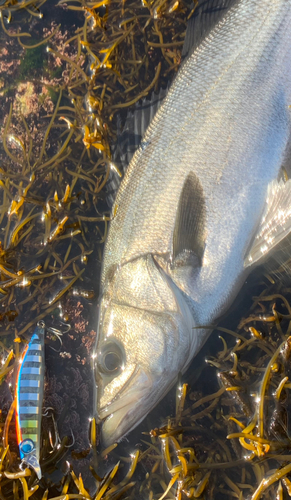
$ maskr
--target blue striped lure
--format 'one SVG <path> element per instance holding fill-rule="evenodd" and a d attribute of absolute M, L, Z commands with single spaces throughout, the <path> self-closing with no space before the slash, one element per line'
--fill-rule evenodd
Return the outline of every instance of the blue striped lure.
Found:
<path fill-rule="evenodd" d="M 40 441 L 42 410 L 44 386 L 44 345 L 45 325 L 43 322 L 39 322 L 28 345 L 25 348 L 17 377 L 15 394 L 16 404 L 16 430 L 20 456 L 22 463 L 27 465 L 34 469 L 39 479 L 41 479 L 42 475 L 39 462 L 40 450 Z"/>

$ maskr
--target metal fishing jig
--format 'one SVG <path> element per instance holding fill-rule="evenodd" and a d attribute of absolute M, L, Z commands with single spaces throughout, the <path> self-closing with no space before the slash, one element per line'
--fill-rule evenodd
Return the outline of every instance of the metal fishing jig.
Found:
<path fill-rule="evenodd" d="M 44 387 L 44 345 L 45 325 L 41 320 L 37 325 L 29 344 L 25 347 L 17 377 L 15 394 L 16 406 L 16 427 L 17 439 L 22 465 L 25 464 L 31 467 L 37 475 L 38 479 L 41 479 L 42 475 L 39 462 L 40 452 L 40 439 L 42 410 Z"/>

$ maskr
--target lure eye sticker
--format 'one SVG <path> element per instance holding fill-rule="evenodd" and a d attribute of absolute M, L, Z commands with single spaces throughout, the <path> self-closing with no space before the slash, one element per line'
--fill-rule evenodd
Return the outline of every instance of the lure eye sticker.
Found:
<path fill-rule="evenodd" d="M 24 455 L 23 456 L 27 455 L 33 451 L 34 449 L 35 451 L 35 446 L 34 442 L 30 439 L 27 439 L 20 443 L 19 448 L 20 453 Z"/>

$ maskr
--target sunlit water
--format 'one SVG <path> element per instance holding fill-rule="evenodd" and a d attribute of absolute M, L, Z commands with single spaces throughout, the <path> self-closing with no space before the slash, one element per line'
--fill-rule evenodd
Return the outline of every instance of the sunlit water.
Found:
<path fill-rule="evenodd" d="M 238 438 L 226 439 L 227 435 L 237 432 L 249 424 L 259 402 L 261 382 L 272 354 L 284 340 L 288 328 L 290 312 L 280 297 L 256 305 L 251 312 L 257 317 L 238 331 L 249 343 L 234 356 L 228 350 L 236 345 L 237 339 L 230 333 L 215 330 L 178 384 L 188 383 L 188 391 L 179 421 L 175 421 L 177 387 L 173 388 L 161 403 L 108 455 L 103 456 L 97 439 L 97 447 L 90 448 L 90 421 L 94 415 L 91 358 L 96 331 L 102 248 L 106 233 L 109 210 L 106 203 L 107 191 L 95 189 L 106 182 L 108 165 L 102 155 L 107 143 L 114 148 L 115 133 L 99 136 L 92 128 L 92 101 L 88 102 L 86 82 L 83 74 L 74 67 L 68 69 L 57 52 L 80 63 L 83 57 L 82 71 L 89 76 L 92 59 L 85 50 L 77 54 L 77 45 L 68 50 L 65 42 L 77 34 L 84 43 L 84 11 L 57 7 L 53 1 L 30 7 L 31 12 L 2 9 L 4 27 L 15 34 L 19 28 L 32 36 L 19 38 L 23 44 L 35 44 L 61 26 L 54 37 L 39 47 L 25 51 L 15 38 L 1 30 L 1 110 L 0 121 L 2 129 L 1 158 L 1 262 L 2 280 L 1 343 L 3 363 L 13 344 L 17 363 L 25 340 L 29 340 L 37 321 L 42 318 L 51 331 L 47 336 L 44 408 L 51 408 L 43 418 L 43 436 L 55 436 L 53 414 L 60 438 L 57 447 L 68 436 L 61 453 L 46 471 L 40 488 L 31 499 L 41 498 L 47 485 L 52 481 L 49 499 L 61 493 L 60 481 L 72 468 L 77 476 L 81 472 L 85 485 L 92 495 L 96 489 L 96 482 L 89 469 L 90 464 L 101 478 L 121 460 L 116 477 L 118 483 L 127 475 L 138 449 L 142 457 L 133 474 L 124 483 L 134 482 L 121 498 L 143 499 L 160 498 L 172 478 L 176 477 L 173 487 L 163 498 L 172 499 L 179 480 L 191 497 L 208 499 L 257 498 L 254 493 L 265 473 L 271 475 L 288 459 L 263 460 L 268 452 L 266 447 L 257 448 L 249 438 L 246 448 L 241 445 Z M 265 440 L 270 442 L 273 455 L 288 454 L 288 423 L 285 418 L 288 407 L 288 383 L 274 400 L 272 395 L 284 377 L 288 376 L 288 362 L 278 355 L 278 369 L 264 394 Z M 280 292 L 288 298 L 288 284 L 278 279 L 273 286 L 261 270 L 251 276 L 230 311 L 218 324 L 222 328 L 236 331 L 241 319 L 249 316 L 254 297 L 266 290 L 265 296 Z M 12 401 L 16 370 L 7 375 L 0 388 L 2 419 L 3 423 Z M 177 452 L 174 441 L 168 442 L 172 469 L 169 469 L 159 434 L 172 435 L 183 451 Z M 10 450 L 18 454 L 13 422 L 9 431 Z M 251 326 L 262 333 L 262 340 L 257 338 L 258 347 L 253 350 Z M 271 489 L 266 490 L 265 498 L 273 498 L 279 486 L 280 473 Z M 154 79 L 158 53 L 153 50 L 149 81 Z M 66 87 L 60 97 L 60 88 L 66 78 L 73 81 L 69 93 Z M 160 85 L 167 86 L 167 73 L 172 79 L 174 72 L 164 72 Z M 253 451 L 256 456 L 253 462 L 243 462 Z M 273 303 L 279 312 L 279 320 L 272 312 Z M 254 372 L 248 371 L 247 363 L 255 365 Z M 104 75 L 99 87 L 104 88 L 106 79 Z M 206 402 L 198 403 L 204 396 L 210 396 Z M 44 451 L 43 459 L 48 460 L 49 451 Z M 268 345 L 269 335 L 273 335 L 273 344 Z M 55 54 L 47 52 L 47 46 L 53 48 Z M 155 438 L 148 435 L 155 428 Z M 120 84 L 116 84 L 116 92 L 120 92 Z M 8 490 L 7 498 L 11 498 L 12 490 Z M 93 144 L 103 144 L 103 150 Z M 51 332 L 61 334 L 61 340 Z M 10 103 L 13 110 L 9 119 Z M 46 134 L 51 120 L 51 130 Z"/>

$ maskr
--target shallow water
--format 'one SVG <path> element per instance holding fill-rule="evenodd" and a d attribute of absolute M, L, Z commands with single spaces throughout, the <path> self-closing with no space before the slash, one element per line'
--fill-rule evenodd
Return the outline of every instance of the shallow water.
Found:
<path fill-rule="evenodd" d="M 103 245 L 110 217 L 105 186 L 111 170 L 109 152 L 115 146 L 118 114 L 124 119 L 128 107 L 120 107 L 124 102 L 133 103 L 148 92 L 165 88 L 178 69 L 186 23 L 192 7 L 182 2 L 176 10 L 174 2 L 150 3 L 149 10 L 134 3 L 112 3 L 90 12 L 94 4 L 67 3 L 73 10 L 51 1 L 28 4 L 0 3 L 2 17 L 0 62 L 1 190 L 0 197 L 1 283 L 1 354 L 6 372 L 0 387 L 1 427 L 5 446 L 8 442 L 11 450 L 3 467 L 13 473 L 20 469 L 13 418 L 8 430 L 3 427 L 12 402 L 17 368 L 21 352 L 40 318 L 61 337 L 61 343 L 52 330 L 47 336 L 44 408 L 51 408 L 43 418 L 42 447 L 42 464 L 44 475 L 37 491 L 31 493 L 32 500 L 42 498 L 48 488 L 48 499 L 67 493 L 90 497 L 70 471 L 82 476 L 85 486 L 93 496 L 97 487 L 102 489 L 90 471 L 90 465 L 101 478 L 120 461 L 114 480 L 97 499 L 158 499 L 163 495 L 171 479 L 176 479 L 163 498 L 247 499 L 272 498 L 288 485 L 289 440 L 287 414 L 289 409 L 288 380 L 283 383 L 279 396 L 274 398 L 273 393 L 288 374 L 288 356 L 278 354 L 264 393 L 264 441 L 259 448 L 251 429 L 241 445 L 239 437 L 225 438 L 247 426 L 256 410 L 266 368 L 276 350 L 290 334 L 290 311 L 282 298 L 274 295 L 280 293 L 290 302 L 290 282 L 274 275 L 274 285 L 262 270 L 251 276 L 232 308 L 218 324 L 224 331 L 216 329 L 179 384 L 189 384 L 184 407 L 179 407 L 176 417 L 176 388 L 111 452 L 103 456 L 97 440 L 90 448 L 90 420 L 94 413 L 92 406 L 93 382 L 90 363 L 96 330 L 100 271 Z M 26 498 L 22 482 L 0 478 L 0 492 L 3 498 Z M 278 472 L 273 482 L 255 493 L 262 480 L 281 467 L 282 473 Z M 154 44 L 146 52 L 142 28 L 148 22 L 147 38 Z M 38 47 L 26 49 L 22 45 L 33 45 L 50 36 L 55 31 L 54 36 Z M 140 454 L 136 469 L 128 473 L 139 449 Z M 6 367 L 5 359 L 12 348 L 15 356 Z M 272 298 L 253 302 L 252 297 L 261 294 Z M 102 67 L 96 68 L 100 54 L 105 54 Z M 242 318 L 254 315 L 248 322 L 238 327 Z M 117 39 L 119 48 L 114 52 L 111 41 Z M 16 37 L 17 30 L 32 35 Z M 158 46 L 171 43 L 173 35 L 176 41 L 174 46 Z M 33 489 L 34 476 L 27 483 Z M 245 459 L 253 453 L 252 461 Z"/>

